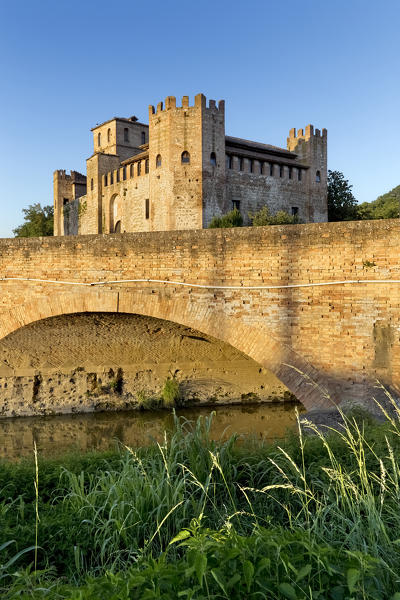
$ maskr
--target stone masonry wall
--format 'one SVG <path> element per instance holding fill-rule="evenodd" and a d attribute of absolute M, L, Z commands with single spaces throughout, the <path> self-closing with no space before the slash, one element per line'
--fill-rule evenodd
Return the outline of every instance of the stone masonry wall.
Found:
<path fill-rule="evenodd" d="M 398 256 L 400 220 L 369 221 L 270 227 L 147 233 L 113 235 L 0 240 L 0 276 L 40 278 L 80 283 L 106 280 L 148 278 L 200 284 L 250 286 L 319 283 L 349 280 L 375 280 L 373 284 L 355 284 L 261 290 L 219 290 L 150 283 L 116 284 L 97 288 L 18 281 L 1 281 L 0 316 L 0 339 L 32 321 L 60 314 L 89 311 L 136 313 L 177 322 L 229 343 L 274 373 L 308 407 L 324 404 L 325 392 L 337 401 L 347 397 L 364 399 L 372 394 L 376 379 L 395 388 L 400 386 L 400 287 L 397 283 L 390 285 L 379 280 L 400 279 Z M 300 374 L 303 369 L 319 386 L 313 386 Z"/>

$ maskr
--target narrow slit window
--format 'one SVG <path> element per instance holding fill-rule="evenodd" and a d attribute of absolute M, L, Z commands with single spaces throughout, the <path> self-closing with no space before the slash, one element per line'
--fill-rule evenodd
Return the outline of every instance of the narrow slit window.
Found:
<path fill-rule="evenodd" d="M 109 143 L 111 140 L 111 129 L 109 128 L 107 132 L 107 142 Z"/>
<path fill-rule="evenodd" d="M 322 182 L 321 181 L 321 174 L 319 170 L 316 173 L 316 177 L 315 181 L 318 183 Z"/>
<path fill-rule="evenodd" d="M 129 130 L 128 128 L 124 128 L 124 142 L 129 142 Z"/>
<path fill-rule="evenodd" d="M 281 165 L 280 164 L 279 171 L 279 175 L 281 179 L 284 175 L 284 167 Z"/>
<path fill-rule="evenodd" d="M 216 166 L 217 164 L 216 156 L 215 152 L 212 152 L 210 156 L 210 162 L 212 166 Z"/>
<path fill-rule="evenodd" d="M 143 130 L 141 133 L 141 143 L 142 145 L 146 143 L 146 134 Z"/>
<path fill-rule="evenodd" d="M 101 133 L 98 133 L 98 138 L 97 136 L 98 141 L 98 145 L 100 148 L 101 144 Z"/>
<path fill-rule="evenodd" d="M 110 184 L 113 185 L 114 181 L 113 171 L 112 173 L 111 171 L 110 176 Z"/>
<path fill-rule="evenodd" d="M 269 167 L 269 175 L 272 177 L 274 174 L 274 164 L 271 163 Z"/>
<path fill-rule="evenodd" d="M 130 166 L 130 178 L 133 178 L 134 176 L 134 166 L 132 163 Z"/>
<path fill-rule="evenodd" d="M 244 163 L 243 158 L 239 158 L 239 171 L 243 171 L 243 169 Z"/>
<path fill-rule="evenodd" d="M 124 166 L 123 169 L 123 180 L 126 180 L 127 173 L 126 172 L 126 166 Z"/>
<path fill-rule="evenodd" d="M 145 218 L 148 219 L 149 219 L 150 215 L 150 208 L 149 199 L 146 199 L 145 202 Z"/>
<path fill-rule="evenodd" d="M 107 187 L 108 185 L 108 177 L 106 174 L 104 177 L 104 186 Z"/>
<path fill-rule="evenodd" d="M 232 157 L 231 155 L 227 155 L 226 158 L 226 165 L 228 169 L 232 169 Z"/>
<path fill-rule="evenodd" d="M 93 191 L 94 187 L 94 181 L 92 177 L 91 181 L 90 186 L 91 191 Z"/>
<path fill-rule="evenodd" d="M 162 159 L 160 154 L 158 154 L 156 158 L 156 168 L 157 168 L 161 167 L 162 163 Z"/>
<path fill-rule="evenodd" d="M 292 167 L 289 167 L 288 174 L 289 179 L 292 179 Z"/>
<path fill-rule="evenodd" d="M 137 164 L 137 175 L 140 176 L 141 174 L 141 164 L 140 160 Z"/>
<path fill-rule="evenodd" d="M 302 169 L 298 169 L 298 181 L 302 181 Z"/>
<path fill-rule="evenodd" d="M 145 173 L 148 174 L 149 172 L 149 162 L 148 158 L 145 162 Z"/>

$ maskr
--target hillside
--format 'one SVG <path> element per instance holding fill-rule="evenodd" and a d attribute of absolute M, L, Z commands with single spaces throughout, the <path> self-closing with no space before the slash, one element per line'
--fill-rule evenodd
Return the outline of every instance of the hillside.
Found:
<path fill-rule="evenodd" d="M 375 200 L 371 202 L 365 202 L 359 205 L 358 210 L 359 219 L 376 219 L 399 218 L 400 214 L 400 185 L 388 192 L 380 196 Z"/>

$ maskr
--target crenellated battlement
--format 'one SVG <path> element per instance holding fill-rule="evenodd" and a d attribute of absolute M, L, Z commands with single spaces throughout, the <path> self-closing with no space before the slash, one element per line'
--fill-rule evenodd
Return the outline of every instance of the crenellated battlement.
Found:
<path fill-rule="evenodd" d="M 207 111 L 215 111 L 224 114 L 225 110 L 225 104 L 224 100 L 219 100 L 218 103 L 212 99 L 209 100 L 208 107 L 206 98 L 202 93 L 195 95 L 194 104 L 190 106 L 189 96 L 183 96 L 181 102 L 181 106 L 177 106 L 176 100 L 176 96 L 167 96 L 164 102 L 160 101 L 155 109 L 154 105 L 149 105 L 149 116 L 166 112 L 173 109 L 181 109 L 200 108 Z"/>
<path fill-rule="evenodd" d="M 292 128 L 289 133 L 288 144 L 290 139 L 291 142 L 296 139 L 298 140 L 302 139 L 307 140 L 313 137 L 318 137 L 327 138 L 327 129 L 323 128 L 321 133 L 321 129 L 317 129 L 316 128 L 314 132 L 314 127 L 311 123 L 305 127 L 305 133 L 303 128 L 298 129 L 296 133 L 296 128 Z"/>
<path fill-rule="evenodd" d="M 75 183 L 86 183 L 86 176 L 82 174 L 79 172 L 72 170 L 71 170 L 69 174 L 65 169 L 54 170 L 54 178 L 57 178 L 66 182 Z"/>

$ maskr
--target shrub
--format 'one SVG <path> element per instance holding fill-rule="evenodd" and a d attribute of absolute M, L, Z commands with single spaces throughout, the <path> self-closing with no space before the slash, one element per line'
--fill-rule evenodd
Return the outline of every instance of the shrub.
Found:
<path fill-rule="evenodd" d="M 263 206 L 259 211 L 253 214 L 249 212 L 249 217 L 252 223 L 252 226 L 265 226 L 270 225 L 291 224 L 295 224 L 299 222 L 297 215 L 289 215 L 286 211 L 280 210 L 274 215 L 271 214 L 270 210 L 267 206 Z"/>
<path fill-rule="evenodd" d="M 222 216 L 214 216 L 209 225 L 209 228 L 220 228 L 241 227 L 243 224 L 243 218 L 239 210 L 235 208 L 228 213 Z"/>

